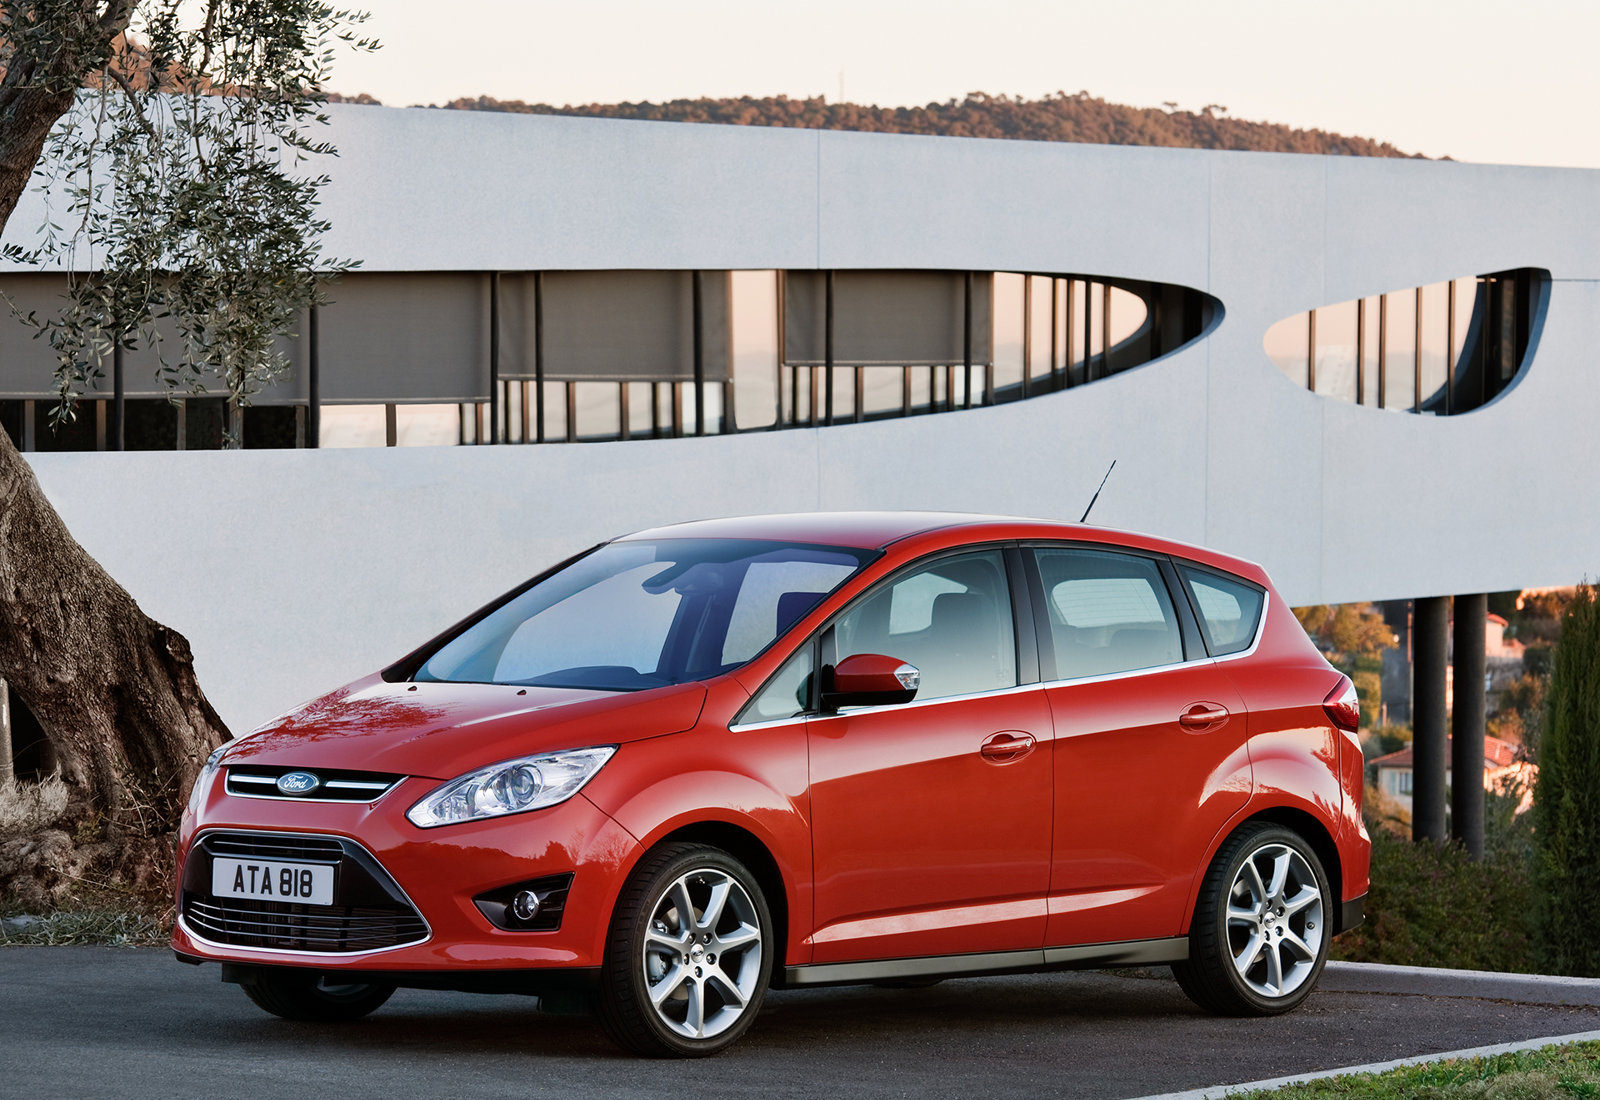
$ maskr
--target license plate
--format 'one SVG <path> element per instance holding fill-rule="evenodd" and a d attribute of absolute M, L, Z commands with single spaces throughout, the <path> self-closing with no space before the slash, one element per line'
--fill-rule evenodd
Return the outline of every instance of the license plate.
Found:
<path fill-rule="evenodd" d="M 212 864 L 212 894 L 218 897 L 233 897 L 317 905 L 331 905 L 333 900 L 334 868 L 330 866 L 267 861 L 214 858 Z"/>

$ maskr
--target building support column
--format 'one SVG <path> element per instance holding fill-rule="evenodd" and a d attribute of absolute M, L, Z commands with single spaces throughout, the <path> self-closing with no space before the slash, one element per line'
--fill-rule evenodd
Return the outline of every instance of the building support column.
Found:
<path fill-rule="evenodd" d="M 1432 597 L 1415 600 L 1413 622 L 1413 717 L 1414 731 L 1413 754 L 1413 841 L 1442 842 L 1447 839 L 1445 816 L 1445 774 L 1448 765 L 1446 743 L 1446 698 L 1448 597 Z"/>
<path fill-rule="evenodd" d="M 1485 794 L 1482 781 L 1485 764 L 1486 666 L 1486 642 L 1487 594 L 1456 595 L 1453 640 L 1453 669 L 1451 823 L 1452 838 L 1461 841 L 1472 859 L 1482 859 L 1484 849 Z"/>

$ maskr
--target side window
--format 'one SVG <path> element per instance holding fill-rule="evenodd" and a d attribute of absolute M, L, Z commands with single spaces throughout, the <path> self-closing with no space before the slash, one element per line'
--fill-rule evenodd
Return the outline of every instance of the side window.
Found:
<path fill-rule="evenodd" d="M 1041 548 L 1034 551 L 1044 589 L 1056 663 L 1056 677 L 1066 679 L 1131 671 L 1181 662 L 1183 658 L 1181 628 L 1157 562 L 1130 554 L 1068 548 Z"/>
<path fill-rule="evenodd" d="M 1179 570 L 1194 599 L 1211 656 L 1221 656 L 1245 651 L 1253 642 L 1258 628 L 1264 602 L 1264 593 L 1259 587 L 1244 581 L 1190 568 L 1179 564 Z"/>
<path fill-rule="evenodd" d="M 810 683 L 813 671 L 813 643 L 808 643 L 789 659 L 739 715 L 737 722 L 743 724 L 780 720 L 802 714 L 806 709 L 810 692 Z"/>
<path fill-rule="evenodd" d="M 1002 552 L 987 551 L 938 559 L 874 591 L 835 621 L 836 659 L 863 653 L 878 653 L 910 662 L 922 672 L 918 701 L 1013 687 L 1017 684 L 1016 645 L 1007 575 Z"/>

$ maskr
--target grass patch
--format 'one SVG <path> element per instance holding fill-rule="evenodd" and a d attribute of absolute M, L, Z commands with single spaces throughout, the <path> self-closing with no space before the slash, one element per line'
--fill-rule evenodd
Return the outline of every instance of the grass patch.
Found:
<path fill-rule="evenodd" d="M 1432 1062 L 1376 1074 L 1345 1076 L 1232 1095 L 1230 1100 L 1431 1100 L 1544 1100 L 1548 1098 L 1600 1098 L 1600 1042 L 1586 1042 L 1478 1058 Z"/>
<path fill-rule="evenodd" d="M 158 906 L 128 896 L 126 892 L 102 888 L 85 888 L 59 902 L 55 908 L 40 913 L 13 897 L 0 899 L 0 947 L 17 946 L 86 945 L 124 947 L 164 946 L 168 944 L 173 914 L 170 906 Z"/>
<path fill-rule="evenodd" d="M 105 909 L 72 909 L 41 915 L 16 914 L 0 919 L 0 946 L 87 945 L 122 947 L 142 947 L 165 946 L 169 939 L 169 925 L 165 917 L 136 911 Z"/>

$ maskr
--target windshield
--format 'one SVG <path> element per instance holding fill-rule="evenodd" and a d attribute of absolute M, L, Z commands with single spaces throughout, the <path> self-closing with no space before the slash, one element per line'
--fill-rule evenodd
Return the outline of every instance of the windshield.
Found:
<path fill-rule="evenodd" d="M 754 658 L 875 555 L 872 551 L 738 539 L 669 539 L 610 543 L 548 577 L 474 623 L 433 654 L 416 673 L 416 680 L 516 684 L 628 691 L 701 680 L 733 669 Z"/>

